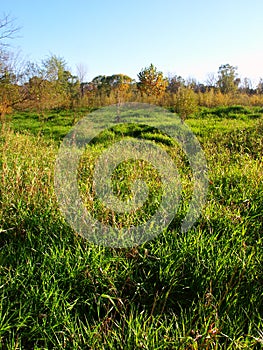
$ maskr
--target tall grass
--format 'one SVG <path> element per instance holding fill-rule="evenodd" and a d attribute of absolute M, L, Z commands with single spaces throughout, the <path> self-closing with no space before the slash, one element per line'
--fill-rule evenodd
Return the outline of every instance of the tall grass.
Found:
<path fill-rule="evenodd" d="M 210 183 L 207 203 L 200 218 L 194 227 L 186 233 L 179 233 L 176 219 L 167 230 L 151 241 L 129 249 L 115 249 L 96 246 L 76 235 L 68 226 L 59 212 L 53 187 L 54 166 L 58 147 L 58 140 L 27 132 L 15 132 L 7 126 L 2 127 L 0 141 L 1 155 L 1 177 L 0 296 L 0 348 L 5 349 L 188 349 L 259 349 L 263 342 L 262 329 L 263 293 L 262 252 L 263 209 L 262 118 L 238 120 L 228 116 L 218 117 L 210 114 L 198 119 L 189 119 L 189 123 L 198 136 L 207 158 Z M 83 170 L 99 152 L 103 145 L 98 142 L 82 159 Z M 126 174 L 129 182 L 135 165 L 131 163 L 125 168 L 120 168 L 116 176 Z M 162 140 L 163 135 L 156 135 L 156 139 Z M 118 132 L 113 132 L 112 137 L 118 137 Z M 124 181 L 124 196 L 127 189 Z M 88 178 L 89 172 L 84 176 L 83 180 Z M 170 146 L 164 142 L 164 148 Z"/>

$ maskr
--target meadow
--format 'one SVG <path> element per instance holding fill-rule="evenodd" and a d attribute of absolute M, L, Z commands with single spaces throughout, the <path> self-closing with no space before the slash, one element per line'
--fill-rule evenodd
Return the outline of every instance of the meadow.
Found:
<path fill-rule="evenodd" d="M 75 123 L 91 111 L 51 111 L 43 120 L 34 112 L 13 112 L 1 126 L 0 146 L 1 150 L 0 237 L 0 349 L 228 349 L 261 349 L 263 344 L 263 274 L 262 270 L 263 192 L 263 109 L 259 107 L 229 106 L 229 107 L 201 108 L 185 121 L 199 140 L 207 160 L 209 183 L 207 200 L 200 217 L 192 228 L 181 234 L 179 224 L 187 205 L 182 202 L 174 219 L 166 230 L 150 241 L 130 248 L 113 248 L 96 245 L 76 234 L 69 226 L 59 210 L 54 188 L 54 167 L 60 143 Z M 97 201 L 88 201 L 94 161 L 99 154 L 112 143 L 126 137 L 142 137 L 156 142 L 174 158 L 182 179 L 183 197 L 186 202 L 191 196 L 191 172 L 184 157 L 166 136 L 156 130 L 137 129 L 136 136 L 133 128 L 126 125 L 120 125 L 94 140 L 81 159 L 79 185 L 86 206 L 90 208 L 99 219 L 118 225 L 131 225 L 151 215 L 160 201 L 159 178 L 149 164 L 129 162 L 120 166 L 114 175 L 115 189 L 124 199 L 130 196 L 129 184 L 136 174 L 145 177 L 149 184 L 149 202 L 140 215 L 132 218 L 124 215 L 117 218 Z"/>

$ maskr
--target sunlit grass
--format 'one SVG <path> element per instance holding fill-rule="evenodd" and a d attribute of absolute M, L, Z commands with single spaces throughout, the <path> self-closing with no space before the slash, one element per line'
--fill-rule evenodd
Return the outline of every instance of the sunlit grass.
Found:
<path fill-rule="evenodd" d="M 186 121 L 198 135 L 207 159 L 209 170 L 209 191 L 206 205 L 196 225 L 186 233 L 180 233 L 176 219 L 169 228 L 151 241 L 132 248 L 116 249 L 95 246 L 75 234 L 69 227 L 59 212 L 53 186 L 54 168 L 59 138 L 38 135 L 35 129 L 22 132 L 22 117 L 19 122 L 20 133 L 16 133 L 6 125 L 1 130 L 0 146 L 1 150 L 0 265 L 0 349 L 199 349 L 259 349 L 263 342 L 262 332 L 263 288 L 262 260 L 263 203 L 262 118 L 242 120 L 209 116 L 201 119 L 190 119 Z M 114 191 L 124 200 L 130 196 L 130 184 L 136 175 L 144 177 L 152 191 L 152 198 L 162 195 L 157 186 L 159 179 L 158 174 L 149 175 L 153 170 L 148 163 L 128 162 L 119 166 L 113 175 Z M 86 196 L 92 190 L 90 180 L 95 159 L 110 142 L 114 142 L 119 134 L 111 131 L 102 143 L 93 144 L 83 156 L 80 165 L 80 187 L 87 206 L 105 221 L 108 213 L 96 202 L 90 202 Z M 191 173 L 183 156 L 170 146 L 165 136 L 157 133 L 155 142 L 160 143 L 176 160 L 182 179 L 186 202 L 191 194 Z M 118 223 L 132 224 L 127 215 Z M 145 132 L 147 139 L 153 138 L 151 133 Z M 148 206 L 149 213 L 156 208 Z"/>

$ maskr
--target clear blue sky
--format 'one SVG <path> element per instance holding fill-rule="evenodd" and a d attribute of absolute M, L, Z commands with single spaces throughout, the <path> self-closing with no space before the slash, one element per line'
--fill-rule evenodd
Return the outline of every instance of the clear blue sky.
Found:
<path fill-rule="evenodd" d="M 64 58 L 74 73 L 76 64 L 83 63 L 87 68 L 86 80 L 90 80 L 97 75 L 109 75 L 117 73 L 126 74 L 136 79 L 140 70 L 152 63 L 167 76 L 169 72 L 186 78 L 191 76 L 200 81 L 204 81 L 210 72 L 217 73 L 219 65 L 227 63 L 237 66 L 240 77 L 248 77 L 257 82 L 263 75 L 263 0 L 122 0 L 0 0 L 0 14 L 9 13 L 17 19 L 16 23 L 21 26 L 20 37 L 11 42 L 13 48 L 20 48 L 23 56 L 30 60 L 39 62 L 51 54 L 55 54 Z"/>

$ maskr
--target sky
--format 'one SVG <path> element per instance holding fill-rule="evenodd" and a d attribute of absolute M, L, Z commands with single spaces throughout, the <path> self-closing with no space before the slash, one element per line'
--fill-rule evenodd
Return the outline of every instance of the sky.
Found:
<path fill-rule="evenodd" d="M 21 27 L 18 37 L 9 42 L 12 50 L 20 51 L 20 55 L 31 61 L 38 63 L 54 54 L 65 59 L 71 71 L 75 74 L 77 65 L 82 64 L 87 72 L 85 81 L 89 81 L 98 75 L 126 74 L 137 81 L 137 74 L 152 63 L 166 75 L 179 75 L 186 79 L 191 77 L 200 82 L 205 82 L 209 73 L 217 74 L 219 66 L 227 63 L 237 67 L 238 77 L 251 79 L 256 84 L 263 75 L 263 0 L 110 0 L 0 0 L 0 16 L 7 14 L 16 19 L 16 24 Z"/>

